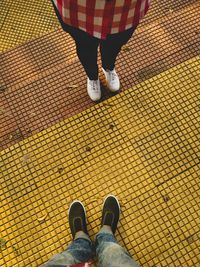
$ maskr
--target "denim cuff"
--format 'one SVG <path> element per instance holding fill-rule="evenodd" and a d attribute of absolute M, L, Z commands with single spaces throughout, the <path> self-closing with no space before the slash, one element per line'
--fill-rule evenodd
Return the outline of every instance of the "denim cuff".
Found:
<path fill-rule="evenodd" d="M 83 239 L 85 239 L 91 242 L 92 242 L 87 234 L 82 231 L 80 231 L 76 233 L 75 236 L 74 240 L 82 238 Z"/>
<path fill-rule="evenodd" d="M 113 234 L 113 233 L 111 229 L 110 229 L 105 225 L 106 226 L 102 226 L 102 227 L 97 234 L 97 235 L 101 233 L 110 234 L 114 235 Z"/>

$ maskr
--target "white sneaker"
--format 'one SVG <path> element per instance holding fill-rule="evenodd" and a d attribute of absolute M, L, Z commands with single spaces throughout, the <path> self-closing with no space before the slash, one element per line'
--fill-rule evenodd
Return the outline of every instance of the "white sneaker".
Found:
<path fill-rule="evenodd" d="M 108 89 L 112 92 L 118 92 L 120 88 L 120 83 L 119 78 L 114 68 L 112 71 L 108 70 L 105 70 L 102 68 L 104 74 L 106 79 Z"/>
<path fill-rule="evenodd" d="M 88 77 L 87 80 L 87 90 L 88 94 L 91 99 L 91 100 L 96 101 L 100 100 L 101 96 L 100 82 L 98 78 L 98 80 L 90 80 Z"/>

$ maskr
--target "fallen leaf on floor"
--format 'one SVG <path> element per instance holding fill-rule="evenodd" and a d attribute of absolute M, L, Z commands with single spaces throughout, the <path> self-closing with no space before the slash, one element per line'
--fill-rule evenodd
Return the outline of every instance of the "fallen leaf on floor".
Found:
<path fill-rule="evenodd" d="M 0 249 L 7 247 L 6 246 L 7 241 L 5 239 L 1 238 L 0 239 Z"/>
<path fill-rule="evenodd" d="M 131 48 L 127 46 L 123 46 L 122 49 L 124 51 L 130 51 L 131 49 Z"/>
<path fill-rule="evenodd" d="M 37 114 L 35 112 L 31 112 L 30 114 L 31 116 L 35 116 Z"/>
<path fill-rule="evenodd" d="M 0 92 L 5 92 L 6 91 L 6 87 L 4 86 L 0 86 Z"/>
<path fill-rule="evenodd" d="M 42 217 L 37 218 L 38 221 L 41 222 L 45 220 L 48 214 L 47 213 Z"/>
<path fill-rule="evenodd" d="M 30 154 L 25 154 L 27 155 L 24 155 L 22 159 L 22 163 L 25 164 L 29 163 L 31 161 L 31 157 Z"/>
<path fill-rule="evenodd" d="M 68 88 L 78 88 L 78 85 L 67 85 Z"/>
<path fill-rule="evenodd" d="M 4 114 L 5 113 L 5 109 L 4 108 L 0 108 L 0 114 Z"/>

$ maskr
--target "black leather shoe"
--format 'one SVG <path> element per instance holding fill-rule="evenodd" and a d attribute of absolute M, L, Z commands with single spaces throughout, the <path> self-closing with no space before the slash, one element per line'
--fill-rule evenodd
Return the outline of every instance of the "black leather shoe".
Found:
<path fill-rule="evenodd" d="M 116 197 L 112 195 L 108 195 L 105 200 L 103 206 L 102 219 L 101 224 L 101 228 L 103 225 L 107 225 L 111 227 L 113 234 L 116 232 L 117 226 L 119 220 L 120 210 L 120 206 L 118 201 Z"/>
<path fill-rule="evenodd" d="M 83 205 L 80 201 L 76 200 L 71 204 L 71 205 L 69 209 L 69 223 L 70 229 L 74 240 L 75 236 L 75 235 L 78 231 L 82 231 L 87 234 L 88 234 L 87 231 L 86 218 L 86 214 L 85 209 Z"/>

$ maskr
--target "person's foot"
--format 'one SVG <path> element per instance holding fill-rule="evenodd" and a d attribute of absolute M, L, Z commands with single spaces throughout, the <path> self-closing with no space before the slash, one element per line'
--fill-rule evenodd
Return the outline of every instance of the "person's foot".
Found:
<path fill-rule="evenodd" d="M 91 99 L 91 100 L 95 101 L 99 101 L 101 98 L 101 91 L 99 78 L 98 80 L 90 80 L 88 77 L 87 79 L 87 90 L 88 94 Z"/>
<path fill-rule="evenodd" d="M 120 83 L 119 78 L 115 70 L 116 69 L 110 70 L 104 70 L 102 67 L 103 72 L 105 76 L 108 89 L 112 92 L 118 92 L 120 88 Z"/>
<path fill-rule="evenodd" d="M 120 206 L 118 201 L 116 197 L 112 195 L 108 195 L 105 200 L 103 206 L 102 216 L 101 227 L 102 227 L 105 225 L 110 226 L 111 229 L 114 235 L 115 231 L 116 233 L 117 225 L 119 220 L 120 210 Z"/>
<path fill-rule="evenodd" d="M 82 231 L 87 234 L 88 234 L 87 231 L 86 218 L 86 214 L 85 209 L 83 205 L 80 201 L 76 200 L 70 205 L 69 212 L 69 224 L 73 238 L 74 239 L 77 232 Z"/>

